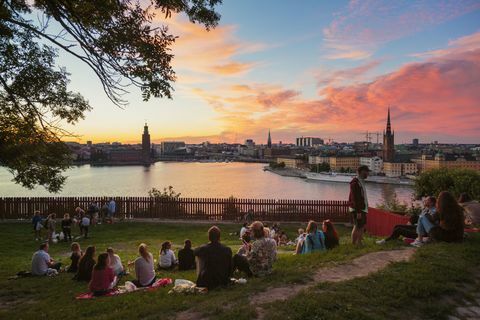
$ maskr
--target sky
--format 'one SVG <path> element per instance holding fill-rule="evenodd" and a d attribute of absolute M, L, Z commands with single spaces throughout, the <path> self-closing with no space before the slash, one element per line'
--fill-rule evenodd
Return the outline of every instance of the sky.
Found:
<path fill-rule="evenodd" d="M 365 141 L 365 131 L 382 132 L 385 127 L 387 108 L 391 107 L 392 125 L 396 135 L 396 143 L 407 143 L 416 138 L 425 143 L 436 141 L 448 143 L 480 143 L 480 0 L 446 0 L 404 1 L 355 0 L 347 1 L 226 0 L 218 9 L 222 17 L 217 29 L 207 31 L 200 25 L 191 23 L 181 15 L 175 15 L 166 21 L 160 12 L 155 19 L 155 24 L 168 25 L 171 32 L 179 37 L 172 49 L 175 55 L 173 66 L 178 78 L 174 86 L 173 100 L 153 98 L 144 103 L 138 90 L 132 87 L 126 98 L 130 104 L 121 110 L 108 100 L 94 74 L 80 62 L 62 53 L 58 62 L 72 74 L 70 88 L 83 94 L 94 108 L 71 130 L 79 135 L 78 141 L 138 143 L 141 139 L 144 122 L 148 123 L 152 141 L 183 140 L 188 143 L 213 142 L 241 143 L 251 137 L 258 144 L 266 143 L 269 128 L 274 142 L 293 142 L 296 137 L 311 136 L 342 142 Z"/>

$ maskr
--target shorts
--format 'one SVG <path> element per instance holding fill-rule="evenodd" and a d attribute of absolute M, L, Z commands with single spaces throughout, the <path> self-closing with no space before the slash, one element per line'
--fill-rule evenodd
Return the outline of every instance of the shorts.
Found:
<path fill-rule="evenodd" d="M 362 219 L 357 219 L 357 212 L 351 212 L 353 224 L 357 227 L 360 228 L 366 227 L 365 226 L 367 223 L 367 215 L 365 212 L 361 212 L 362 217 L 360 218 Z"/>

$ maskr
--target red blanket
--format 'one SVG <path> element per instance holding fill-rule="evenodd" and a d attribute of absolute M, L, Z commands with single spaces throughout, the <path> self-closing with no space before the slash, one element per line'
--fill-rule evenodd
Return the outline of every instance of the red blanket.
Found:
<path fill-rule="evenodd" d="M 104 295 L 100 296 L 101 297 L 106 297 L 113 296 L 136 291 L 143 290 L 153 291 L 161 287 L 164 287 L 173 283 L 172 279 L 170 278 L 163 278 L 155 281 L 151 286 L 147 287 L 137 288 L 137 290 L 133 291 L 124 291 L 117 289 L 112 289 L 111 291 Z M 86 293 L 84 293 L 77 296 L 76 299 L 81 300 L 97 298 L 90 292 Z"/>

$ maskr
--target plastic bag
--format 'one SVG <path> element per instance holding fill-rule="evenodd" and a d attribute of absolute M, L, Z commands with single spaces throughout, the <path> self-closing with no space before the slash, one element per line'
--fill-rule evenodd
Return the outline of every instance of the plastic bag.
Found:
<path fill-rule="evenodd" d="M 130 281 L 126 281 L 124 285 L 125 289 L 127 292 L 131 292 L 137 290 L 137 289 L 136 285 L 132 282 Z"/>
<path fill-rule="evenodd" d="M 176 279 L 174 283 L 174 286 L 182 285 L 195 286 L 195 283 L 189 280 L 183 279 Z"/>

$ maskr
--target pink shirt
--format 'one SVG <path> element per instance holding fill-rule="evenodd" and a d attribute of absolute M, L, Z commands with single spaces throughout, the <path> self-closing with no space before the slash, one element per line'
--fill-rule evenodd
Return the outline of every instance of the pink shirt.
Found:
<path fill-rule="evenodd" d="M 110 289 L 110 285 L 111 285 L 115 278 L 115 276 L 112 268 L 108 267 L 104 268 L 106 269 L 101 270 L 97 270 L 93 269 L 92 276 L 92 278 L 89 284 L 89 288 L 91 292 L 98 291 L 104 291 Z"/>

